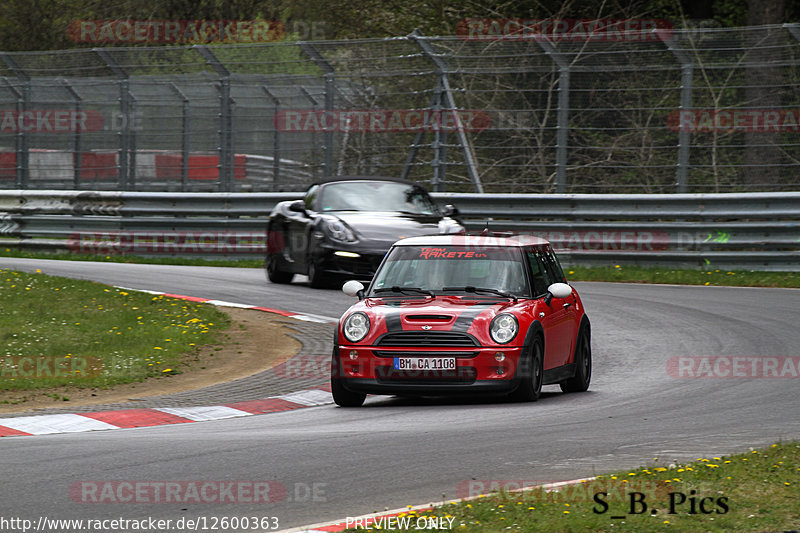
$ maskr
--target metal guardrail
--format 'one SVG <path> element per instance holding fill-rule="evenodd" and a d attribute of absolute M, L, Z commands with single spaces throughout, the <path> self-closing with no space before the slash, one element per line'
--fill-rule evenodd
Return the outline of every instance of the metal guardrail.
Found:
<path fill-rule="evenodd" d="M 800 271 L 800 192 L 788 193 L 627 195 L 511 194 L 433 193 L 436 202 L 456 204 L 468 229 L 475 232 L 487 227 L 498 232 L 505 230 L 542 236 L 551 241 L 567 265 L 635 264 L 674 267 Z M 90 253 L 254 258 L 263 256 L 266 243 L 265 221 L 275 203 L 300 197 L 298 193 L 171 193 L 9 190 L 0 192 L 0 247 Z"/>

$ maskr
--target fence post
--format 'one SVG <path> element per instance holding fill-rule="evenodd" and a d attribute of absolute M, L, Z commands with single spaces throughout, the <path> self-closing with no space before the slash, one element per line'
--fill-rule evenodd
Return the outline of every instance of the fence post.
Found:
<path fill-rule="evenodd" d="M 483 188 L 477 168 L 477 164 L 471 150 L 469 142 L 464 131 L 464 126 L 458 113 L 449 82 L 449 65 L 442 59 L 440 54 L 436 54 L 432 47 L 419 30 L 414 30 L 408 37 L 418 44 L 422 50 L 424 55 L 430 59 L 436 67 L 440 79 L 443 101 L 448 111 L 453 113 L 456 126 L 455 132 L 461 146 L 467 170 L 476 192 L 483 193 Z"/>
<path fill-rule="evenodd" d="M 273 178 L 272 191 L 279 191 L 280 154 L 280 143 L 279 132 L 276 123 L 276 119 L 279 112 L 280 104 L 280 100 L 274 95 L 269 90 L 266 86 L 261 86 L 266 95 L 273 102 Z"/>
<path fill-rule="evenodd" d="M 130 172 L 129 168 L 130 146 L 130 130 L 132 119 L 130 112 L 130 84 L 128 72 L 120 66 L 107 50 L 100 48 L 95 48 L 94 50 L 111 70 L 117 75 L 118 79 L 120 96 L 119 95 L 121 121 L 119 134 L 120 140 L 120 148 L 117 167 L 118 169 L 118 185 L 121 190 L 129 190 L 128 176 Z"/>
<path fill-rule="evenodd" d="M 188 188 L 188 167 L 190 147 L 190 134 L 189 130 L 190 124 L 190 109 L 189 105 L 190 101 L 188 97 L 179 89 L 175 83 L 170 82 L 170 86 L 182 100 L 182 135 L 181 150 L 182 154 L 181 161 L 181 191 L 186 192 Z"/>
<path fill-rule="evenodd" d="M 205 45 L 195 45 L 191 48 L 196 49 L 218 75 L 220 84 L 220 106 L 219 155 L 219 171 L 218 175 L 219 183 L 219 190 L 228 192 L 232 190 L 233 155 L 231 97 L 231 80 L 230 72 Z"/>
<path fill-rule="evenodd" d="M 683 112 L 691 110 L 692 102 L 693 76 L 693 63 L 685 49 L 675 42 L 673 36 L 657 30 L 653 30 L 668 49 L 674 55 L 681 65 L 681 79 L 679 117 L 678 122 L 679 132 L 678 155 L 676 183 L 677 193 L 683 193 L 687 191 L 691 136 L 691 132 L 680 127 L 682 122 L 680 117 Z"/>
<path fill-rule="evenodd" d="M 324 107 L 326 112 L 327 118 L 331 118 L 335 103 L 335 70 L 330 63 L 326 60 L 313 45 L 307 42 L 299 42 L 301 48 L 309 57 L 324 73 Z M 323 140 L 323 177 L 334 176 L 333 166 L 334 134 L 333 128 L 325 127 Z M 323 120 L 323 125 L 327 122 Z"/>
<path fill-rule="evenodd" d="M 434 155 L 431 164 L 433 168 L 432 188 L 434 192 L 444 192 L 446 189 L 446 173 L 447 169 L 446 152 L 446 138 L 441 127 L 436 127 L 434 135 L 433 147 Z M 440 78 L 434 90 L 434 102 L 432 106 L 434 117 L 441 117 L 442 110 L 443 74 L 440 73 Z"/>
<path fill-rule="evenodd" d="M 547 55 L 558 67 L 559 74 L 558 89 L 557 133 L 556 144 L 556 193 L 566 193 L 566 172 L 568 151 L 569 115 L 570 67 L 568 63 L 549 41 L 545 39 L 537 39 L 536 41 Z"/>
<path fill-rule="evenodd" d="M 317 159 L 317 132 L 311 132 L 312 138 L 311 156 L 312 164 L 312 172 L 315 177 L 319 177 L 318 166 L 315 164 Z M 308 99 L 312 106 L 312 110 L 316 111 L 319 107 L 319 102 L 306 88 L 301 86 L 299 91 Z"/>
<path fill-rule="evenodd" d="M 82 162 L 82 139 L 81 130 L 78 128 L 73 134 L 73 189 L 80 189 L 81 182 Z M 76 113 L 80 112 L 82 108 L 82 99 L 75 89 L 71 86 L 67 80 L 62 78 L 60 81 L 74 100 L 73 108 Z"/>
<path fill-rule="evenodd" d="M 27 134 L 21 127 L 17 127 L 17 132 L 15 138 L 16 165 L 15 174 L 16 188 L 23 189 L 28 187 L 30 175 L 29 160 L 29 150 Z M 23 112 L 26 111 L 30 102 L 30 77 L 16 62 L 11 56 L 5 53 L 0 53 L 0 58 L 21 82 L 22 86 L 21 92 L 7 82 L 10 89 L 14 92 L 17 97 L 17 122 L 18 126 Z"/>

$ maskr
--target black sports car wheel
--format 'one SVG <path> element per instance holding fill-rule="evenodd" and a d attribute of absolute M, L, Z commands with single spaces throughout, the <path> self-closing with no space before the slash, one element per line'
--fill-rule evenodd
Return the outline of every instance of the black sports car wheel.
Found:
<path fill-rule="evenodd" d="M 309 258 L 307 274 L 309 278 L 310 286 L 314 288 L 329 288 L 332 284 L 331 276 L 326 276 L 325 272 L 320 267 L 313 259 Z"/>
<path fill-rule="evenodd" d="M 290 283 L 295 274 L 281 270 L 280 270 L 279 265 L 280 259 L 279 254 L 273 253 L 269 253 L 266 257 L 266 268 L 268 279 L 272 282 L 282 284 Z"/>

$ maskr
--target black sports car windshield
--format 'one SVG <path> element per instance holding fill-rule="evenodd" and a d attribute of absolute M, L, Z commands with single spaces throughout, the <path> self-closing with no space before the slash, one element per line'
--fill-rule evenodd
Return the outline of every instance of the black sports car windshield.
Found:
<path fill-rule="evenodd" d="M 399 212 L 420 215 L 437 215 L 437 209 L 425 190 L 418 186 L 397 182 L 366 181 L 350 181 L 335 183 L 329 183 L 322 187 L 320 191 L 319 205 L 322 212 L 339 211 L 382 211 Z"/>
<path fill-rule="evenodd" d="M 379 290 L 378 294 L 382 297 L 391 293 L 385 289 L 396 287 L 400 289 L 405 287 L 422 289 L 444 294 L 460 294 L 452 288 L 465 287 L 463 294 L 475 295 L 467 287 L 487 288 L 494 289 L 519 297 L 531 297 L 524 270 L 521 252 L 514 248 L 498 247 L 450 246 L 431 246 L 398 246 L 392 249 L 385 262 L 376 274 L 372 288 L 372 296 Z M 482 297 L 491 295 L 486 293 L 481 293 Z M 449 291 L 442 291 L 446 286 Z"/>

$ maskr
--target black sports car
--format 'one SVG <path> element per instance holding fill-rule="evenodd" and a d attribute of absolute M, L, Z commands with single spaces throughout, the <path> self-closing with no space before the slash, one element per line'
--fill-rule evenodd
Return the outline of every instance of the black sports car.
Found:
<path fill-rule="evenodd" d="M 268 242 L 265 266 L 269 280 L 276 283 L 289 283 L 295 274 L 307 274 L 312 287 L 330 286 L 346 279 L 371 279 L 380 263 L 392 244 L 401 238 L 424 235 L 464 233 L 464 228 L 455 218 L 459 213 L 453 206 L 447 205 L 440 211 L 425 189 L 409 181 L 386 178 L 340 177 L 310 185 L 302 200 L 279 202 L 270 214 L 267 227 Z"/>

